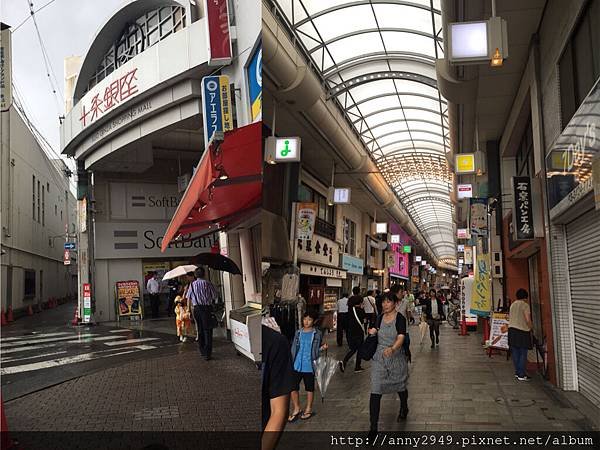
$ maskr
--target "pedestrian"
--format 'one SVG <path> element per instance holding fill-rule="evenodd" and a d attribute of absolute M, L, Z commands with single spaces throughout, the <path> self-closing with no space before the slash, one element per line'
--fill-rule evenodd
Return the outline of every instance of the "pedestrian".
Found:
<path fill-rule="evenodd" d="M 444 314 L 442 304 L 440 298 L 437 297 L 435 289 L 431 289 L 429 292 L 429 299 L 425 300 L 424 305 L 424 311 L 429 327 L 431 343 L 431 348 L 434 348 L 437 343 L 439 346 L 439 329 L 442 319 L 444 319 Z"/>
<path fill-rule="evenodd" d="M 188 290 L 188 298 L 191 300 L 193 308 L 193 314 L 198 327 L 198 340 L 200 353 L 207 361 L 212 359 L 212 325 L 211 321 L 212 307 L 217 298 L 217 293 L 215 288 L 210 281 L 205 279 L 205 271 L 203 267 L 199 267 L 197 270 L 198 277 L 192 282 Z"/>
<path fill-rule="evenodd" d="M 180 281 L 176 278 L 168 280 L 168 284 L 169 290 L 169 295 L 167 307 L 167 314 L 169 318 L 173 314 L 173 310 L 175 299 L 180 293 L 180 289 L 181 285 Z"/>
<path fill-rule="evenodd" d="M 337 302 L 337 328 L 336 333 L 337 343 L 338 347 L 343 345 L 343 335 L 345 330 L 347 326 L 348 306 L 348 293 L 343 293 L 341 298 Z"/>
<path fill-rule="evenodd" d="M 153 271 L 149 273 L 151 276 L 147 282 L 147 286 L 146 287 L 150 297 L 150 300 L 152 315 L 153 318 L 158 318 L 159 314 L 160 297 L 159 296 L 160 288 L 160 284 L 158 278 L 158 274 Z"/>
<path fill-rule="evenodd" d="M 262 334 L 262 427 L 264 431 L 262 439 L 262 450 L 269 450 L 275 449 L 287 422 L 290 394 L 294 388 L 291 358 L 288 341 L 285 336 L 264 324 L 263 317 Z"/>
<path fill-rule="evenodd" d="M 187 301 L 188 308 L 190 308 L 191 315 L 191 319 L 194 325 L 195 331 L 195 341 L 198 342 L 198 325 L 194 316 L 192 303 L 188 295 L 190 291 L 191 284 L 195 281 L 196 277 L 194 272 L 188 272 L 185 276 L 184 288 L 184 292 L 183 296 Z"/>
<path fill-rule="evenodd" d="M 530 307 L 528 303 L 528 292 L 521 288 L 516 293 L 517 300 L 510 304 L 508 334 L 508 342 L 515 370 L 515 378 L 520 381 L 529 381 L 531 378 L 527 375 L 526 370 L 527 358 L 528 350 L 532 348 L 531 333 L 532 325 Z"/>
<path fill-rule="evenodd" d="M 363 305 L 363 308 L 367 322 L 365 326 L 368 327 L 375 323 L 376 315 L 376 310 L 375 299 L 373 296 L 373 290 L 368 290 L 366 297 L 364 297 L 362 305 Z"/>
<path fill-rule="evenodd" d="M 174 301 L 175 309 L 177 335 L 180 339 L 181 342 L 185 342 L 188 340 L 187 336 L 189 333 L 191 322 L 191 314 L 188 301 L 183 295 L 183 287 L 180 287 L 179 295 L 176 296 Z"/>
<path fill-rule="evenodd" d="M 381 398 L 383 394 L 392 393 L 398 393 L 400 400 L 400 407 L 397 421 L 405 420 L 408 414 L 408 393 L 407 389 L 408 373 L 408 365 L 403 347 L 406 331 L 406 320 L 395 308 L 395 295 L 391 293 L 382 301 L 383 314 L 378 317 L 377 322 L 378 327 L 369 329 L 369 334 L 373 335 L 377 334 L 377 349 L 373 357 L 371 377 L 370 414 L 370 434 L 377 433 L 380 410 Z"/>
<path fill-rule="evenodd" d="M 407 316 L 408 322 L 409 324 L 413 324 L 415 321 L 414 315 L 415 311 L 415 298 L 414 296 L 409 290 L 405 289 L 404 292 L 404 298 L 406 305 Z"/>
<path fill-rule="evenodd" d="M 347 364 L 354 354 L 356 353 L 355 373 L 361 372 L 364 370 L 361 366 L 361 360 L 357 353 L 360 346 L 363 343 L 365 335 L 364 326 L 364 321 L 365 315 L 362 306 L 363 299 L 360 295 L 360 287 L 353 287 L 353 295 L 348 300 L 348 320 L 346 333 L 349 350 L 342 361 L 339 362 L 341 372 L 344 372 Z"/>
<path fill-rule="evenodd" d="M 382 306 L 383 296 L 380 290 L 377 289 L 375 292 L 375 299 L 377 316 L 378 315 L 382 314 Z"/>
<path fill-rule="evenodd" d="M 288 418 L 288 422 L 295 422 L 299 417 L 303 420 L 309 419 L 313 414 L 313 408 L 315 380 L 315 370 L 314 363 L 318 359 L 320 351 L 327 349 L 327 344 L 322 342 L 322 335 L 321 331 L 315 328 L 314 324 L 317 318 L 317 314 L 313 312 L 306 312 L 303 316 L 303 328 L 295 333 L 291 349 L 295 381 L 295 387 L 291 394 L 293 412 Z M 300 383 L 303 380 L 305 389 L 307 392 L 307 403 L 305 409 L 301 411 L 299 395 Z"/>

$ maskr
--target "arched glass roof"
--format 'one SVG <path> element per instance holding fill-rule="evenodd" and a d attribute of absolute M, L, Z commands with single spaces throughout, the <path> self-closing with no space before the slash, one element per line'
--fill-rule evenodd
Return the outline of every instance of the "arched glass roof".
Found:
<path fill-rule="evenodd" d="M 444 156 L 449 149 L 447 104 L 437 89 L 435 59 L 443 57 L 442 26 L 439 0 L 272 0 L 316 70 L 321 75 L 329 97 L 335 99 L 357 132 L 387 181 L 396 193 L 440 260 L 456 262 L 454 208 L 449 199 L 454 177 Z"/>

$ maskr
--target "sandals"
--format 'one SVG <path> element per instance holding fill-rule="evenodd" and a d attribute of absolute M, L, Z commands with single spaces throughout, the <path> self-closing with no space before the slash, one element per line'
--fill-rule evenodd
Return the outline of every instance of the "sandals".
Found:
<path fill-rule="evenodd" d="M 299 417 L 303 420 L 307 420 L 311 418 L 314 414 L 314 412 L 310 411 L 312 412 L 303 412 L 301 416 Z"/>
<path fill-rule="evenodd" d="M 288 422 L 291 423 L 296 422 L 300 416 L 302 413 L 303 415 L 303 411 L 300 411 L 295 414 L 290 415 L 288 418 Z"/>

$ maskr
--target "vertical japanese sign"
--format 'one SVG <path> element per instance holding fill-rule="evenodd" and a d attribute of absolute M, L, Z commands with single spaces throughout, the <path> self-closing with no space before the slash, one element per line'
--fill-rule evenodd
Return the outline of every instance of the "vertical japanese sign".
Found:
<path fill-rule="evenodd" d="M 473 234 L 483 236 L 487 236 L 488 229 L 487 216 L 487 198 L 470 198 L 470 207 L 469 211 L 470 219 L 470 233 Z"/>
<path fill-rule="evenodd" d="M 317 205 L 314 203 L 299 203 L 298 205 L 296 225 L 296 238 L 300 240 L 312 240 L 315 227 L 317 211 Z"/>
<path fill-rule="evenodd" d="M 229 65 L 232 59 L 232 51 L 227 0 L 205 0 L 204 4 L 205 8 L 208 42 L 209 46 L 208 51 L 209 58 L 208 65 Z"/>
<path fill-rule="evenodd" d="M 229 131 L 233 129 L 230 89 L 229 88 L 229 77 L 222 75 L 216 76 L 203 77 L 202 82 L 203 120 L 204 130 L 205 148 L 208 148 L 208 144 L 213 136 L 215 132 L 222 132 Z"/>
<path fill-rule="evenodd" d="M 65 249 L 64 252 L 64 257 L 63 259 L 64 265 L 69 265 L 71 264 L 70 255 L 70 251 L 69 249 Z"/>
<path fill-rule="evenodd" d="M 513 218 L 514 222 L 513 226 L 515 231 L 515 240 L 530 240 L 534 238 L 532 207 L 531 186 L 529 177 L 513 177 L 513 188 L 514 210 Z"/>
<path fill-rule="evenodd" d="M 82 317 L 84 323 L 89 323 L 91 318 L 91 284 L 85 282 L 83 285 L 83 319 Z"/>
<path fill-rule="evenodd" d="M 262 107 L 262 47 L 260 41 L 258 46 L 251 58 L 247 70 L 248 88 L 250 104 L 251 118 L 253 122 L 261 117 Z"/>
<path fill-rule="evenodd" d="M 474 279 L 472 286 L 470 312 L 479 316 L 489 316 L 491 309 L 491 294 L 490 271 L 490 254 L 482 254 L 477 256 L 477 263 L 475 267 Z"/>
<path fill-rule="evenodd" d="M 12 103 L 11 69 L 12 65 L 11 60 L 11 32 L 8 27 L 0 32 L 0 110 L 5 111 L 9 109 Z"/>

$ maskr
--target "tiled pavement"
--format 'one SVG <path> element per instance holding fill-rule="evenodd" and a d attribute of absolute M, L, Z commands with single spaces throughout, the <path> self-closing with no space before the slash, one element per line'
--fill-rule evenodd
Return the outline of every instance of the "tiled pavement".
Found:
<path fill-rule="evenodd" d="M 243 357 L 237 356 L 231 343 L 217 339 L 213 353 L 214 359 L 208 362 L 201 359 L 194 345 L 182 345 L 179 354 L 135 361 L 78 378 L 6 403 L 5 409 L 10 432 L 27 431 L 206 431 L 260 430 L 260 374 L 253 363 Z"/>
<path fill-rule="evenodd" d="M 457 331 L 443 323 L 441 330 L 440 346 L 431 350 L 428 336 L 419 344 L 418 327 L 411 327 L 413 362 L 410 367 L 409 390 L 409 415 L 406 422 L 396 423 L 400 399 L 395 395 L 383 395 L 379 427 L 380 431 L 531 431 L 552 430 L 587 431 L 593 429 L 593 425 L 576 409 L 536 374 L 531 382 L 519 382 L 515 380 L 511 361 L 506 360 L 505 354 L 488 357 L 481 347 L 481 334 L 472 333 L 468 336 L 458 336 Z M 366 371 L 356 374 L 352 372 L 354 360 L 351 360 L 345 373 L 336 372 L 329 387 L 323 404 L 317 391 L 314 410 L 316 414 L 309 420 L 289 424 L 285 431 L 311 430 L 316 431 L 365 431 L 369 428 L 370 362 L 362 363 Z M 341 360 L 347 347 L 337 348 L 333 334 L 328 339 L 330 347 L 329 354 Z"/>

